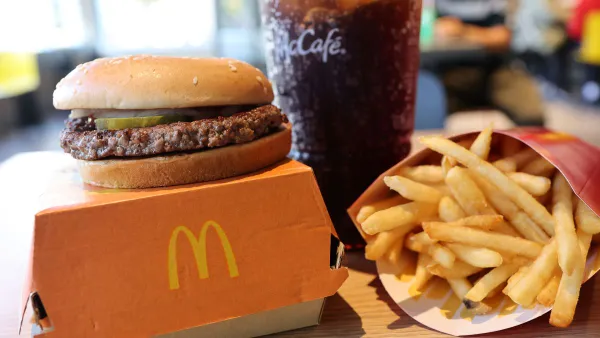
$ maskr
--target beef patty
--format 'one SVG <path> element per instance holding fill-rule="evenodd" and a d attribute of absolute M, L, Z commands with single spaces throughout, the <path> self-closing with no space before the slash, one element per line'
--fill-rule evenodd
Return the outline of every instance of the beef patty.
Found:
<path fill-rule="evenodd" d="M 78 119 L 68 119 L 60 138 L 62 147 L 66 153 L 70 153 L 74 158 L 84 160 L 97 160 L 109 157 L 130 157 L 154 155 L 173 152 L 198 150 L 248 142 L 258 139 L 278 129 L 282 123 L 286 123 L 287 119 L 280 109 L 272 105 L 264 105 L 246 112 L 238 113 L 228 117 L 222 117 L 186 122 L 178 122 L 170 124 L 149 127 L 118 130 L 95 130 L 94 120 L 90 118 Z"/>

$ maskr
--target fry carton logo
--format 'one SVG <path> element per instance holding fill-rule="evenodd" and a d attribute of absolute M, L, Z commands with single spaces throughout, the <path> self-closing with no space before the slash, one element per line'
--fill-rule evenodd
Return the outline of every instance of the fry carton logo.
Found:
<path fill-rule="evenodd" d="M 198 271 L 199 279 L 205 279 L 209 278 L 206 250 L 206 239 L 207 233 L 210 228 L 214 229 L 221 243 L 224 252 L 228 267 L 230 276 L 233 278 L 239 276 L 238 268 L 233 250 L 226 234 L 220 225 L 214 221 L 206 221 L 202 227 L 198 239 L 190 229 L 183 225 L 175 228 L 171 234 L 168 251 L 168 267 L 169 287 L 172 291 L 180 288 L 177 264 L 177 241 L 180 233 L 184 234 L 192 248 Z"/>

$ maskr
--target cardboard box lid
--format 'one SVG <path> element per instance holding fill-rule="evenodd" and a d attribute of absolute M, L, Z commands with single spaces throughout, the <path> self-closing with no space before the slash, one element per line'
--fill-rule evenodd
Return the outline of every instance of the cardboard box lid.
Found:
<path fill-rule="evenodd" d="M 53 337 L 67 333 L 77 336 L 145 336 L 162 334 L 325 297 L 334 294 L 347 277 L 347 269 L 330 269 L 330 238 L 334 231 L 311 169 L 297 162 L 287 160 L 257 173 L 216 182 L 158 189 L 120 191 L 92 187 L 82 184 L 74 168 L 74 161 L 62 154 L 40 153 L 14 159 L 5 165 L 15 169 L 3 171 L 16 175 L 15 182 L 21 182 L 35 170 L 35 176 L 29 184 L 9 186 L 6 190 L 25 196 L 24 189 L 37 196 L 30 264 L 23 297 L 24 305 L 31 291 L 38 293 L 55 330 L 44 334 Z"/>

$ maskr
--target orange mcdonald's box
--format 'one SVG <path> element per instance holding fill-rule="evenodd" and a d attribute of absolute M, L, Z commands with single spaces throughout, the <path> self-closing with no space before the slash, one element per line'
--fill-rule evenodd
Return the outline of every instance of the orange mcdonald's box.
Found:
<path fill-rule="evenodd" d="M 23 298 L 23 313 L 34 312 L 34 329 L 48 337 L 145 337 L 167 335 L 171 337 L 207 337 L 256 336 L 318 324 L 326 296 L 334 294 L 348 276 L 347 270 L 340 267 L 342 247 L 338 240 L 311 169 L 295 161 L 287 160 L 256 173 L 215 182 L 146 190 L 119 190 L 98 188 L 83 184 L 76 171 L 75 162 L 67 155 L 55 153 L 30 153 L 15 157 L 4 165 L 3 172 L 14 178 L 15 184 L 3 191 L 15 191 L 15 205 L 19 196 L 30 205 L 35 204 L 29 211 L 34 217 L 30 260 Z M 21 326 L 29 325 L 30 316 L 23 315 Z"/>
<path fill-rule="evenodd" d="M 423 290 L 414 290 L 411 286 L 415 278 L 415 267 L 406 269 L 399 274 L 385 260 L 377 260 L 377 266 L 380 280 L 391 298 L 411 317 L 425 326 L 450 335 L 459 336 L 476 335 L 503 330 L 526 323 L 549 312 L 551 308 L 538 304 L 525 308 L 515 303 L 503 294 L 485 299 L 490 309 L 488 313 L 476 316 L 467 310 L 462 300 L 455 296 L 446 280 L 436 278 L 432 279 Z M 541 128 L 531 127 L 494 131 L 491 148 L 511 152 L 531 148 L 564 175 L 575 195 L 591 208 L 596 214 L 600 216 L 600 166 L 600 149 L 571 135 Z M 423 149 L 383 173 L 359 198 L 348 211 L 361 233 L 368 239 L 369 235 L 365 234 L 356 219 L 361 206 L 368 205 L 394 194 L 383 182 L 383 177 L 400 173 L 403 168 L 424 164 L 440 163 L 441 156 L 429 149 Z M 600 246 L 594 243 L 589 250 L 584 277 L 585 282 L 600 270 Z M 456 142 L 474 139 L 478 133 L 469 133 L 449 138 Z"/>

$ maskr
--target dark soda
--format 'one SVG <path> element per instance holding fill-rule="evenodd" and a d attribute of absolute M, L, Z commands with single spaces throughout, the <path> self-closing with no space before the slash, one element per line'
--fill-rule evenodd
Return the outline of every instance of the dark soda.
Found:
<path fill-rule="evenodd" d="M 312 167 L 335 226 L 343 242 L 350 247 L 361 247 L 362 240 L 345 211 L 378 175 L 408 155 L 410 151 L 410 137 L 414 127 L 414 106 L 416 79 L 419 63 L 419 35 L 421 8 L 421 0 L 260 0 L 264 34 L 268 74 L 274 86 L 277 104 L 288 116 L 293 125 L 293 146 L 290 156 Z"/>

